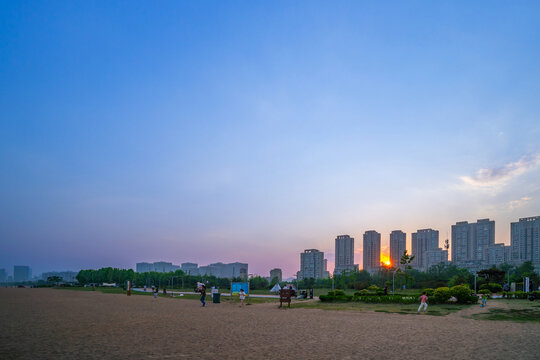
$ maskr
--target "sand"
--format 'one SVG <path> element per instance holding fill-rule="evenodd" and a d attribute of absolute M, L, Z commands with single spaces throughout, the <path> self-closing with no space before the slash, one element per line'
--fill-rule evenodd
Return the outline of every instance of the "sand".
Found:
<path fill-rule="evenodd" d="M 92 292 L 46 289 L 11 289 L 0 289 L 0 359 L 121 359 L 129 357 L 135 359 L 263 359 L 276 358 L 299 359 L 452 359 L 478 358 L 501 359 L 540 359 L 540 325 L 536 323 L 520 323 L 497 321 L 483 321 L 464 318 L 462 312 L 446 316 L 408 315 L 368 312 L 328 311 L 309 309 L 278 309 L 275 303 L 257 304 L 241 308 L 231 303 L 211 304 L 203 309 L 198 301 L 107 294 Z"/>

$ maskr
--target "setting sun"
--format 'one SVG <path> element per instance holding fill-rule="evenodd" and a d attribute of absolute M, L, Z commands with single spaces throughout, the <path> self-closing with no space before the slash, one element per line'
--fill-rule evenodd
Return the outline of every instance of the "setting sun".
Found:
<path fill-rule="evenodd" d="M 382 264 L 387 267 L 389 267 L 391 266 L 391 262 L 389 256 L 382 253 L 380 259 Z"/>

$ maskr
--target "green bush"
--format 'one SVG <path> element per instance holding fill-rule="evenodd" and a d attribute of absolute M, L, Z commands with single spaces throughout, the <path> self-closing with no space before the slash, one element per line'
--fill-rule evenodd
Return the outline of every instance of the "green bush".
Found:
<path fill-rule="evenodd" d="M 416 296 L 406 295 L 391 295 L 381 296 L 369 295 L 367 296 L 355 297 L 354 300 L 359 302 L 370 303 L 387 303 L 408 304 L 413 304 L 418 302 L 418 298 Z"/>
<path fill-rule="evenodd" d="M 488 289 L 493 293 L 497 293 L 502 291 L 502 285 L 495 283 L 489 283 L 488 285 Z"/>
<path fill-rule="evenodd" d="M 480 290 L 479 289 L 478 294 L 489 295 L 492 293 L 491 290 L 490 290 L 486 288 Z"/>
<path fill-rule="evenodd" d="M 472 294 L 472 293 L 471 289 L 467 286 L 462 285 L 453 286 L 450 290 L 451 295 L 455 297 L 456 298 L 458 303 L 466 304 L 469 303 L 475 303 L 478 301 L 478 297 Z"/>
<path fill-rule="evenodd" d="M 381 288 L 375 285 L 372 285 L 367 288 L 367 289 L 372 292 L 377 292 L 378 290 L 382 290 Z"/>
<path fill-rule="evenodd" d="M 429 297 L 434 295 L 435 290 L 431 288 L 427 288 L 423 290 L 427 293 L 425 294 Z"/>
<path fill-rule="evenodd" d="M 452 295 L 450 289 L 447 287 L 439 287 L 441 288 L 437 288 L 434 292 L 434 298 L 436 303 L 444 303 L 448 301 Z"/>
<path fill-rule="evenodd" d="M 334 290 L 336 291 L 329 291 L 327 295 L 320 295 L 319 298 L 322 302 L 348 302 L 353 300 L 353 296 L 344 294 L 344 291 L 338 290 Z"/>

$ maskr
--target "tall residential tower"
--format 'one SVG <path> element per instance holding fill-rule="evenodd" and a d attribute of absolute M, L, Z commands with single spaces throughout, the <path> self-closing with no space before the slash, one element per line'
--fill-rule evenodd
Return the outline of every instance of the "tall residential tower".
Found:
<path fill-rule="evenodd" d="M 344 272 L 358 270 L 358 265 L 354 265 L 354 239 L 348 235 L 338 235 L 335 240 L 335 263 L 334 274 L 340 274 Z"/>
<path fill-rule="evenodd" d="M 399 230 L 393 230 L 390 235 L 390 257 L 391 265 L 395 267 L 399 265 L 401 257 L 404 253 L 406 249 L 406 235 L 403 231 Z"/>
<path fill-rule="evenodd" d="M 381 242 L 381 234 L 373 230 L 365 232 L 363 236 L 363 269 L 372 272 L 379 270 L 381 261 L 380 262 Z"/>

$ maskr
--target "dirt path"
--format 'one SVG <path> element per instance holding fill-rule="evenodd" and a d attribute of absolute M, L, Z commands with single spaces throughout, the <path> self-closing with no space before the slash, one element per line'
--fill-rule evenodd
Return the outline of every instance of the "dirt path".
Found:
<path fill-rule="evenodd" d="M 204 358 L 209 359 L 271 359 L 283 357 L 297 359 L 415 359 L 423 358 L 462 359 L 478 356 L 487 356 L 492 359 L 536 359 L 540 349 L 540 325 L 536 323 L 518 323 L 476 320 L 464 318 L 468 311 L 477 311 L 476 307 L 448 316 L 421 316 L 371 312 L 329 311 L 306 309 L 293 309 L 279 310 L 275 303 L 254 304 L 241 308 L 231 303 L 211 304 L 203 309 L 198 301 L 136 296 L 115 295 L 91 292 L 45 289 L 0 289 L 0 359 L 93 359 L 97 358 L 172 359 Z"/>

